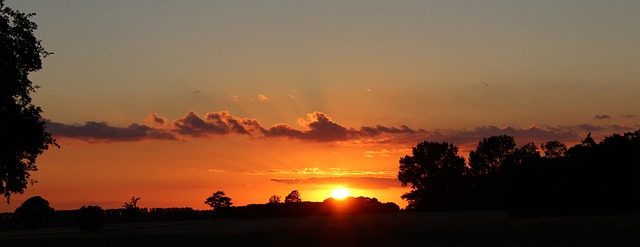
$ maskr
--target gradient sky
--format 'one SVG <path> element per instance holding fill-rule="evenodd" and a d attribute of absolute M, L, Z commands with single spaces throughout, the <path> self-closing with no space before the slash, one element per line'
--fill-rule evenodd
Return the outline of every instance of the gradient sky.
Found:
<path fill-rule="evenodd" d="M 56 209 L 74 209 L 91 204 L 109 208 L 119 207 L 131 196 L 141 197 L 141 207 L 191 207 L 205 210 L 204 198 L 223 189 L 236 205 L 267 202 L 271 194 L 283 196 L 298 188 L 303 200 L 320 201 L 330 196 L 332 188 L 346 186 L 353 196 L 367 196 L 406 205 L 399 196 L 410 189 L 400 187 L 396 179 L 399 159 L 421 140 L 448 141 L 460 146 L 463 156 L 484 137 L 501 134 L 513 135 L 518 143 L 558 140 L 573 145 L 591 131 L 598 141 L 604 135 L 640 129 L 640 2 L 587 0 L 547 1 L 130 1 L 7 1 L 6 5 L 22 11 L 38 13 L 33 19 L 39 26 L 36 35 L 53 54 L 44 60 L 44 68 L 30 77 L 42 87 L 33 95 L 34 103 L 42 106 L 49 128 L 63 148 L 48 150 L 36 161 L 40 169 L 32 175 L 40 182 L 28 188 L 24 195 L 13 195 L 11 204 L 0 203 L 0 211 L 11 211 L 30 196 L 41 195 Z"/>

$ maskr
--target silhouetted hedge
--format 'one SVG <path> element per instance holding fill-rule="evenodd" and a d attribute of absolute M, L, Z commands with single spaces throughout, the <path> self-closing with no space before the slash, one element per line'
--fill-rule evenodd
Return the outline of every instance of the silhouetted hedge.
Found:
<path fill-rule="evenodd" d="M 245 206 L 224 208 L 220 208 L 219 211 L 214 212 L 217 217 L 259 218 L 294 217 L 321 215 L 346 214 L 361 214 L 380 213 L 399 212 L 399 206 L 394 203 L 381 203 L 376 198 L 358 197 L 357 198 L 349 197 L 341 200 L 330 198 L 322 202 L 306 202 L 284 203 L 250 204 Z"/>
<path fill-rule="evenodd" d="M 99 206 L 93 206 L 82 206 L 78 211 L 78 226 L 80 230 L 85 231 L 98 231 L 105 227 L 105 221 L 104 210 Z"/>

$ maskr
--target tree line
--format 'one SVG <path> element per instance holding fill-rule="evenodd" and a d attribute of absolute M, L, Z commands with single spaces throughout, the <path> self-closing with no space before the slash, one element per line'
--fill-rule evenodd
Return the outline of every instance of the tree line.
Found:
<path fill-rule="evenodd" d="M 209 210 L 195 210 L 189 207 L 183 208 L 144 208 L 137 205 L 141 198 L 134 196 L 123 204 L 121 208 L 113 209 L 104 209 L 97 205 L 88 205 L 76 210 L 68 210 L 56 211 L 50 206 L 49 201 L 39 196 L 35 196 L 26 200 L 12 213 L 0 213 L 0 230 L 32 229 L 35 234 L 39 228 L 77 225 L 80 231 L 98 231 L 104 228 L 107 223 L 123 223 L 130 222 L 134 228 L 141 222 L 205 219 L 230 218 L 260 218 L 295 217 L 321 215 L 350 214 L 363 214 L 397 212 L 400 208 L 394 203 L 381 203 L 376 198 L 360 197 L 351 197 L 340 200 L 329 198 L 322 202 L 308 202 L 302 201 L 301 196 L 298 190 L 294 190 L 285 197 L 285 202 L 274 201 L 275 196 L 271 196 L 266 204 L 251 204 L 244 206 L 233 206 L 232 199 L 222 191 L 218 191 L 207 197 L 204 203 L 212 208 Z"/>
<path fill-rule="evenodd" d="M 176 221 L 213 218 L 213 214 L 211 210 L 195 210 L 189 207 L 157 208 L 147 208 L 138 206 L 139 197 L 133 197 L 124 203 L 122 207 L 118 208 L 104 209 L 98 205 L 86 205 L 74 210 L 56 210 L 50 206 L 49 201 L 39 196 L 35 196 L 26 200 L 12 213 L 0 213 L 0 230 L 6 230 L 31 229 L 36 233 L 38 229 L 42 228 L 66 226 L 76 226 L 82 231 L 98 231 L 104 228 L 107 224 L 122 223 L 130 223 L 132 227 L 137 227 L 138 222 Z"/>
<path fill-rule="evenodd" d="M 321 202 L 316 202 L 302 201 L 299 190 L 294 190 L 285 197 L 284 203 L 281 201 L 281 197 L 277 195 L 273 195 L 268 198 L 268 202 L 264 204 L 249 204 L 245 206 L 236 207 L 232 206 L 231 198 L 227 196 L 223 191 L 218 191 L 214 193 L 206 199 L 205 203 L 211 207 L 215 217 L 257 218 L 292 217 L 345 214 L 358 214 L 381 213 L 398 212 L 400 209 L 397 204 L 390 202 L 385 203 L 379 202 L 377 198 L 361 197 L 348 197 L 340 200 L 329 198 Z"/>
<path fill-rule="evenodd" d="M 513 217 L 535 217 L 559 215 L 588 214 L 604 214 L 634 212 L 640 212 L 640 130 L 607 136 L 599 144 L 589 134 L 578 144 L 569 148 L 561 142 L 553 141 L 542 143 L 539 147 L 531 142 L 517 147 L 514 137 L 506 135 L 492 136 L 479 141 L 475 150 L 470 152 L 468 161 L 458 154 L 458 147 L 449 142 L 434 142 L 424 141 L 412 148 L 412 154 L 400 158 L 398 178 L 403 186 L 410 186 L 412 190 L 401 197 L 409 203 L 407 209 L 419 211 L 460 210 L 508 210 Z"/>

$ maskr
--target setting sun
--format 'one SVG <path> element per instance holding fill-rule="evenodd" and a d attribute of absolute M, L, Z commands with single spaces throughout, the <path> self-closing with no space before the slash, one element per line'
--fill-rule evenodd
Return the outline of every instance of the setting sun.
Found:
<path fill-rule="evenodd" d="M 349 196 L 349 191 L 345 188 L 341 186 L 337 188 L 332 191 L 332 198 L 339 199 L 343 199 Z"/>

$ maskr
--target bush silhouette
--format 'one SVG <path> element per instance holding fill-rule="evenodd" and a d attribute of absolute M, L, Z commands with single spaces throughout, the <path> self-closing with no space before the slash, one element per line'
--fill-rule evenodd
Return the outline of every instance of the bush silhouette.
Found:
<path fill-rule="evenodd" d="M 104 210 L 99 206 L 94 206 L 88 205 L 90 206 L 83 206 L 79 209 L 78 214 L 78 226 L 80 230 L 90 232 L 94 231 L 98 231 L 105 227 L 105 219 Z"/>
<path fill-rule="evenodd" d="M 20 221 L 27 221 L 30 225 L 35 233 L 37 233 L 37 228 L 41 227 L 45 223 L 52 221 L 54 216 L 54 209 L 50 206 L 48 201 L 39 196 L 35 196 L 28 199 L 20 206 L 14 211 Z"/>
<path fill-rule="evenodd" d="M 277 195 L 274 195 L 270 196 L 268 203 L 281 203 L 281 197 Z"/>
<path fill-rule="evenodd" d="M 134 227 L 137 226 L 137 220 L 141 213 L 141 209 L 137 206 L 137 202 L 142 198 L 138 198 L 134 196 L 130 199 L 130 201 L 123 203 L 123 207 L 132 219 L 134 224 Z"/>
<path fill-rule="evenodd" d="M 294 203 L 301 202 L 301 198 L 300 194 L 298 190 L 293 190 L 292 192 L 285 197 L 285 203 Z"/>

